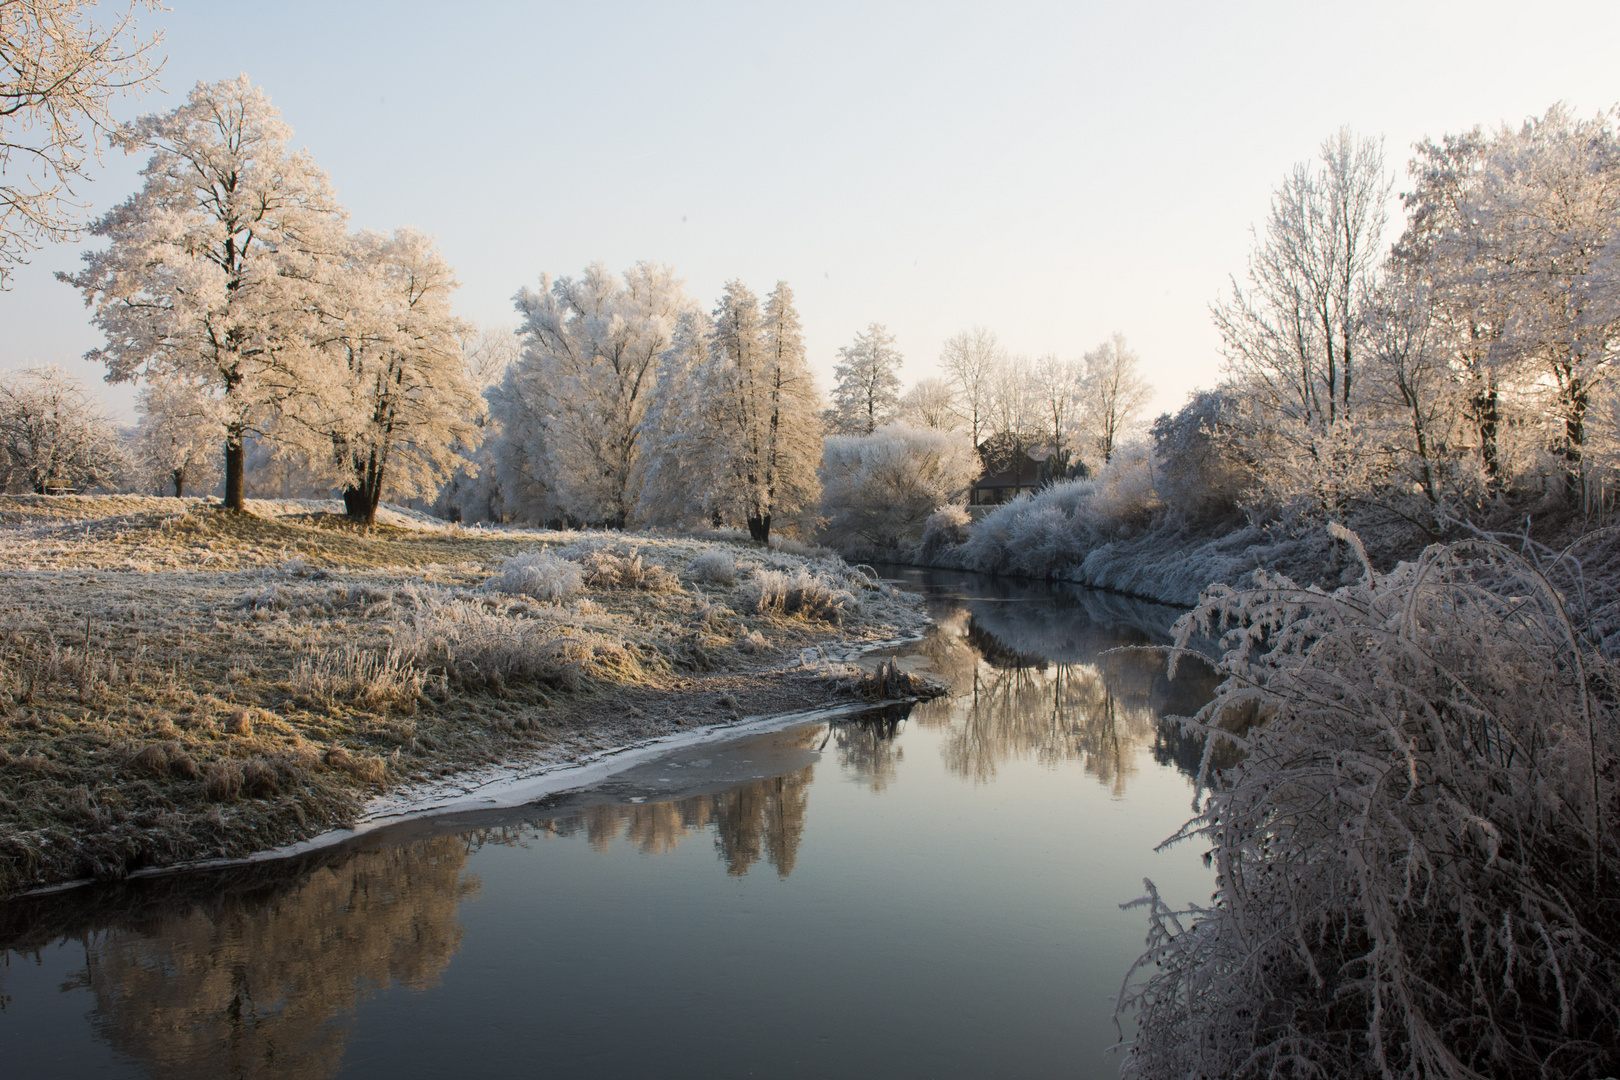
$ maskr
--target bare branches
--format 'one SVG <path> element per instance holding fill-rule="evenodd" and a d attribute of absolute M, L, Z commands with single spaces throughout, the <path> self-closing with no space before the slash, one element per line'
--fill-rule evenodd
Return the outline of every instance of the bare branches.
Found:
<path fill-rule="evenodd" d="M 40 245 L 69 239 L 80 232 L 83 206 L 74 199 L 73 181 L 84 178 L 88 159 L 100 159 L 95 136 L 114 129 L 110 107 L 119 94 L 140 90 L 153 81 L 162 61 L 155 53 L 162 34 L 138 35 L 135 15 L 140 8 L 159 10 L 156 0 L 131 0 L 102 24 L 91 19 L 85 0 L 0 0 L 0 288 L 6 287 L 11 269 Z"/>

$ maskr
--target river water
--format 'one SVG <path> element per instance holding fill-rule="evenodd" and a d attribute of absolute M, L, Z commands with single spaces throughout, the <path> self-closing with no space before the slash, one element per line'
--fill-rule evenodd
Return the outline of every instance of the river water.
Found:
<path fill-rule="evenodd" d="M 1214 880 L 1192 844 L 1153 850 L 1189 816 L 1196 753 L 1158 719 L 1197 708 L 1214 687 L 1202 668 L 1168 681 L 1160 652 L 1118 648 L 1162 643 L 1175 611 L 1067 587 L 1026 585 L 965 575 L 890 569 L 905 585 L 925 592 L 938 627 L 900 661 L 949 681 L 953 695 L 914 708 L 693 746 L 620 774 L 604 786 L 519 810 L 411 824 L 302 861 L 163 878 L 0 905 L 0 1077 L 30 1077 L 1104 1077 L 1117 1075 L 1110 998 L 1143 940 L 1144 915 L 1119 909 L 1150 875 L 1169 900 L 1207 901 Z"/>

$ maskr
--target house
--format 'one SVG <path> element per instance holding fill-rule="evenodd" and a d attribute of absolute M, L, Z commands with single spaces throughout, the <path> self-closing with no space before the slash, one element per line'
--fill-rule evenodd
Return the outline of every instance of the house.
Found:
<path fill-rule="evenodd" d="M 1046 484 L 1050 478 L 1046 460 L 1051 456 L 1051 450 L 1019 451 L 1014 455 L 990 453 L 988 445 L 980 448 L 981 458 L 984 462 L 984 471 L 970 490 L 969 506 L 996 506 L 1011 501 L 1021 494 L 1031 494 Z"/>

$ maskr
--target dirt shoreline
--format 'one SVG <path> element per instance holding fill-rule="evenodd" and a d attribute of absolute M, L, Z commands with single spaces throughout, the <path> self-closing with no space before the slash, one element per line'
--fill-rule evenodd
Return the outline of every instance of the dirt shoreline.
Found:
<path fill-rule="evenodd" d="M 0 499 L 0 898 L 80 880 L 110 880 L 173 866 L 242 859 L 366 824 L 414 792 L 455 789 L 493 771 L 555 773 L 659 741 L 853 699 L 847 662 L 861 650 L 918 634 L 928 622 L 920 603 L 820 552 L 767 550 L 725 534 L 704 538 L 469 529 L 406 519 L 362 533 L 303 505 L 260 506 L 261 516 L 232 515 L 205 501 L 115 497 Z M 550 574 L 539 583 L 502 571 L 516 559 Z"/>

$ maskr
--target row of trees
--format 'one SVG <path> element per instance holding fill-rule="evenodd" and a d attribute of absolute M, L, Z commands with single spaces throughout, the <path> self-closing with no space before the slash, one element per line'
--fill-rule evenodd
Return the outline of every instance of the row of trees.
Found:
<path fill-rule="evenodd" d="M 107 248 L 86 253 L 80 273 L 60 276 L 82 291 L 107 342 L 88 356 L 106 365 L 109 382 L 142 380 L 143 441 L 168 459 L 177 494 L 199 470 L 204 442 L 223 447 L 226 506 L 242 509 L 247 446 L 254 437 L 269 438 L 343 492 L 350 515 L 370 521 L 385 488 L 404 495 L 432 494 L 476 439 L 481 404 L 464 366 L 462 340 L 469 329 L 449 312 L 455 277 L 429 238 L 408 229 L 391 235 L 352 231 L 326 176 L 305 153 L 289 150 L 290 131 L 265 95 L 244 77 L 195 87 L 183 105 L 115 129 L 112 142 L 129 152 L 150 152 L 141 190 L 91 224 L 91 233 L 109 240 Z"/>
<path fill-rule="evenodd" d="M 1386 248 L 1384 208 L 1391 188 L 1379 143 L 1342 131 L 1324 143 L 1317 161 L 1299 165 L 1277 190 L 1244 279 L 1212 312 L 1226 345 L 1227 379 L 1212 426 L 1226 455 L 1250 470 L 1249 503 L 1269 514 L 1297 510 L 1330 516 L 1374 507 L 1435 530 L 1530 495 L 1591 513 L 1612 498 L 1620 456 L 1620 432 L 1611 375 L 1620 336 L 1620 146 L 1612 113 L 1583 121 L 1558 107 L 1518 127 L 1473 131 L 1420 143 L 1409 167 L 1405 230 Z"/>
<path fill-rule="evenodd" d="M 620 527 L 630 523 L 672 524 L 700 520 L 745 523 L 756 540 L 767 540 L 774 520 L 814 509 L 820 490 L 816 475 L 821 446 L 820 397 L 808 368 L 792 290 L 781 282 L 763 303 L 743 282 L 731 281 L 711 315 L 697 306 L 668 266 L 643 263 L 617 277 L 598 263 L 576 278 L 542 279 L 541 288 L 517 294 L 522 352 L 487 392 L 494 429 L 480 457 L 484 476 L 454 493 L 461 514 L 538 521 L 561 519 Z"/>
<path fill-rule="evenodd" d="M 914 425 L 967 432 L 976 447 L 989 446 L 1001 455 L 1016 454 L 1037 446 L 1050 451 L 1049 466 L 1054 479 L 1083 474 L 1107 463 L 1143 412 L 1153 392 L 1139 371 L 1139 358 L 1119 332 L 1076 359 L 1064 359 L 1051 352 L 1033 360 L 1009 353 L 990 330 L 975 327 L 947 340 L 940 356 L 944 377 L 920 380 L 898 403 L 896 417 Z"/>

